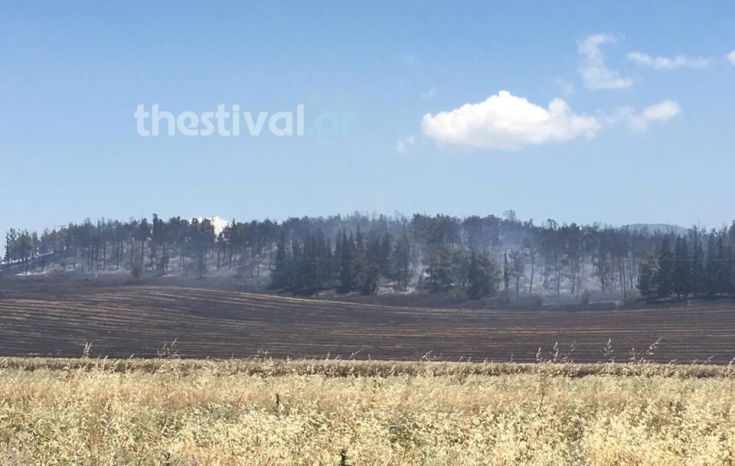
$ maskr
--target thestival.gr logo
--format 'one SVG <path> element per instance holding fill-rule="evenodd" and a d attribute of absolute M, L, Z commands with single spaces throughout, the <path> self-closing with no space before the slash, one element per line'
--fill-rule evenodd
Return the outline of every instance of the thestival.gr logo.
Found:
<path fill-rule="evenodd" d="M 225 104 L 219 104 L 215 110 L 202 112 L 187 111 L 176 114 L 161 109 L 159 104 L 153 104 L 148 111 L 145 104 L 138 104 L 134 113 L 137 135 L 144 137 L 150 137 L 163 135 L 170 136 L 205 137 L 209 136 L 230 137 L 255 137 L 267 134 L 277 137 L 311 137 L 320 142 L 331 142 L 348 134 L 355 114 L 351 112 L 321 112 L 316 114 L 312 120 L 308 119 L 304 104 L 297 105 L 293 111 L 279 111 L 274 113 L 241 111 L 240 105 L 234 104 L 228 108 Z"/>

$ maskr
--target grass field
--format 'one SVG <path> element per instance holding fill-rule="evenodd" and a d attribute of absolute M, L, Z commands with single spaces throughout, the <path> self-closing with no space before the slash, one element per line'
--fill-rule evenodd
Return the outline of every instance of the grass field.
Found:
<path fill-rule="evenodd" d="M 250 357 L 257 354 L 297 358 L 323 358 L 415 360 L 423 359 L 535 362 L 539 346 L 545 359 L 552 353 L 581 362 L 639 359 L 651 344 L 659 340 L 655 353 L 647 358 L 662 362 L 708 361 L 726 365 L 735 355 L 735 306 L 732 302 L 704 303 L 665 309 L 594 311 L 540 311 L 465 309 L 433 309 L 300 299 L 227 290 L 163 286 L 120 285 L 104 286 L 96 282 L 73 281 L 56 283 L 46 281 L 22 280 L 0 283 L 0 355 L 79 356 L 86 343 L 90 343 L 93 356 L 128 357 L 155 357 L 163 346 L 176 341 L 176 350 L 182 357 L 207 358 Z M 604 350 L 610 339 L 612 352 Z"/>
<path fill-rule="evenodd" d="M 732 464 L 735 459 L 735 374 L 730 366 L 631 364 L 510 364 L 421 362 L 230 360 L 226 361 L 53 359 L 0 359 L 0 465 L 94 465 L 290 465 L 294 464 L 355 465 L 459 465 L 492 464 L 699 465 Z"/>

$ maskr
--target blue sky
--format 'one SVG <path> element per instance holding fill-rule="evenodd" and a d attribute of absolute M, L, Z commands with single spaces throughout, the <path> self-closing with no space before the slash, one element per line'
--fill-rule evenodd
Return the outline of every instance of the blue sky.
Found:
<path fill-rule="evenodd" d="M 356 212 L 486 214 L 513 209 L 523 218 L 619 224 L 642 222 L 721 225 L 734 219 L 735 66 L 726 56 L 735 50 L 735 3 L 731 2 L 493 2 L 154 2 L 0 2 L 0 232 L 12 226 L 37 229 L 85 219 L 183 215 L 252 219 Z M 277 113 L 304 104 L 308 120 L 321 112 L 348 112 L 354 115 L 348 132 L 328 143 L 309 137 L 244 136 L 236 137 L 139 137 L 133 113 L 140 103 L 174 112 L 203 112 L 237 103 L 244 111 Z"/>

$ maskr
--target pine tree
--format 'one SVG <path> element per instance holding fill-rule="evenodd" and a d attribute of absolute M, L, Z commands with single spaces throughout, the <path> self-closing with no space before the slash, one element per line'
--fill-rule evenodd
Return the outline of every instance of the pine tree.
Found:
<path fill-rule="evenodd" d="M 695 228 L 692 233 L 691 238 L 693 253 L 692 251 L 691 266 L 691 289 L 694 294 L 700 295 L 705 293 L 705 285 L 706 281 L 705 270 L 705 256 L 701 237 L 697 229 Z"/>
<path fill-rule="evenodd" d="M 721 266 L 721 258 L 719 254 L 719 249 L 717 243 L 716 232 L 712 231 L 707 237 L 707 244 L 706 257 L 704 271 L 704 291 L 707 296 L 712 297 L 717 296 L 719 289 Z"/>
<path fill-rule="evenodd" d="M 298 294 L 300 286 L 303 282 L 303 278 L 302 274 L 303 270 L 303 249 L 301 245 L 298 241 L 291 241 L 291 251 L 288 270 L 289 270 L 288 279 L 288 283 L 286 289 Z"/>
<path fill-rule="evenodd" d="M 364 265 L 364 272 L 362 275 L 362 281 L 360 285 L 361 291 L 364 294 L 372 294 L 376 292 L 379 284 L 381 269 L 381 241 L 377 238 L 371 238 L 367 243 Z"/>
<path fill-rule="evenodd" d="M 427 265 L 426 271 L 427 279 L 427 287 L 432 292 L 446 291 L 454 287 L 455 283 L 453 275 L 453 261 L 452 254 L 447 245 L 441 244 L 435 244 L 428 249 L 426 261 Z"/>
<path fill-rule="evenodd" d="M 354 245 L 352 259 L 352 274 L 353 280 L 352 289 L 355 290 L 359 289 L 366 279 L 367 270 L 365 257 L 366 251 L 365 239 L 359 227 L 355 235 Z"/>
<path fill-rule="evenodd" d="M 341 249 L 340 268 L 338 292 L 345 294 L 353 291 L 355 285 L 354 268 L 354 259 L 355 247 L 352 235 L 348 237 L 345 231 L 342 231 L 340 251 Z"/>
<path fill-rule="evenodd" d="M 385 277 L 390 277 L 392 272 L 391 267 L 391 255 L 393 247 L 392 245 L 393 239 L 389 233 L 385 233 L 381 238 L 378 246 L 377 257 L 377 263 L 381 275 Z"/>
<path fill-rule="evenodd" d="M 397 283 L 397 288 L 400 290 L 406 290 L 408 286 L 410 277 L 410 263 L 411 245 L 408 237 L 405 231 L 396 243 L 393 255 L 393 276 Z"/>
<path fill-rule="evenodd" d="M 274 262 L 274 266 L 271 277 L 271 286 L 276 289 L 284 289 L 289 287 L 290 265 L 287 249 L 286 238 L 285 232 L 282 231 L 277 246 Z"/>
<path fill-rule="evenodd" d="M 522 251 L 518 250 L 514 250 L 509 253 L 510 265 L 510 274 L 513 278 L 515 283 L 515 293 L 519 295 L 521 286 L 521 280 L 524 274 L 525 266 L 524 258 Z"/>
<path fill-rule="evenodd" d="M 664 237 L 661 244 L 658 262 L 658 272 L 656 275 L 657 293 L 660 298 L 665 298 L 670 297 L 673 291 L 674 263 L 674 257 L 671 250 L 670 241 L 668 237 Z"/>
<path fill-rule="evenodd" d="M 323 240 L 323 236 L 318 233 L 315 235 L 308 235 L 304 242 L 301 252 L 297 277 L 298 277 L 294 287 L 296 293 L 309 296 L 319 292 L 322 288 L 324 284 L 325 270 L 324 266 L 328 260 L 328 256 Z"/>
<path fill-rule="evenodd" d="M 638 282 L 637 286 L 641 296 L 647 300 L 651 300 L 657 293 L 657 285 L 656 281 L 657 269 L 657 262 L 653 256 L 644 262 L 641 262 L 639 266 Z"/>
<path fill-rule="evenodd" d="M 467 270 L 467 295 L 472 299 L 478 299 L 483 297 L 496 295 L 500 279 L 500 275 L 497 268 L 487 255 L 483 254 L 478 254 L 473 251 L 470 256 L 469 263 Z"/>
<path fill-rule="evenodd" d="M 681 298 L 688 296 L 691 292 L 691 263 L 686 239 L 682 237 L 677 237 L 675 244 L 672 283 L 673 292 Z"/>
<path fill-rule="evenodd" d="M 725 231 L 717 235 L 716 247 L 717 251 L 718 265 L 716 292 L 720 295 L 727 295 L 730 291 L 730 256 L 727 245 Z"/>

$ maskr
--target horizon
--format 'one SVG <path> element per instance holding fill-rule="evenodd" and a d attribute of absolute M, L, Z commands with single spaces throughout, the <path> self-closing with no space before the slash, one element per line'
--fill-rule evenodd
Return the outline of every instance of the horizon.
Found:
<path fill-rule="evenodd" d="M 653 224 L 718 228 L 733 221 L 729 201 L 735 194 L 730 137 L 735 108 L 735 34 L 729 24 L 735 5 L 721 0 L 699 5 L 573 2 L 560 6 L 521 2 L 514 5 L 463 3 L 461 8 L 436 2 L 377 3 L 368 8 L 329 2 L 327 7 L 224 2 L 206 6 L 173 3 L 101 5 L 83 1 L 73 5 L 3 3 L 0 36 L 0 159 L 5 176 L 0 188 L 0 233 L 15 228 L 38 230 L 90 218 L 126 218 L 218 215 L 224 218 L 284 219 L 299 216 L 325 216 L 340 212 L 417 212 L 463 216 L 514 209 L 521 218 L 604 225 Z M 148 113 L 156 104 L 166 113 L 162 127 L 176 125 L 176 135 L 143 135 L 134 115 L 141 104 Z M 208 112 L 215 116 L 220 106 L 241 115 L 240 136 L 224 136 L 229 125 L 207 132 Z M 188 123 L 199 135 L 186 136 Z"/>

